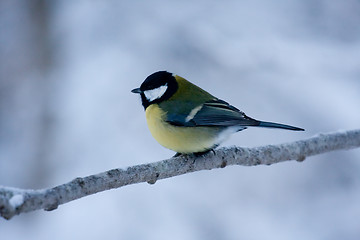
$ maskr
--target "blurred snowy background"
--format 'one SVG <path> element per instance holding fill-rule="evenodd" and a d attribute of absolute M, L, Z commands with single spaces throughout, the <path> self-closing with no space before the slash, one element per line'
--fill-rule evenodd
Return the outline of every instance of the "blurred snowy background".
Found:
<path fill-rule="evenodd" d="M 130 92 L 150 74 L 159 70 L 168 70 L 186 78 L 258 119 L 285 123 L 305 128 L 306 133 L 263 129 L 250 129 L 235 135 L 223 145 L 255 146 L 280 143 L 306 138 L 322 132 L 356 129 L 360 126 L 360 0 L 306 0 L 176 1 L 91 1 L 1 0 L 0 5 L 0 185 L 33 189 L 51 187 L 71 180 L 76 177 L 98 173 L 106 170 L 169 158 L 174 153 L 159 145 L 151 136 L 147 128 L 139 97 Z M 160 181 L 153 185 L 139 184 L 97 194 L 61 206 L 53 212 L 38 211 L 18 216 L 9 221 L 0 219 L 0 239 L 25 239 L 30 240 L 55 239 L 277 239 L 360 239 L 360 149 L 330 153 L 313 157 L 302 163 L 290 162 L 271 166 L 235 167 L 195 173 Z"/>

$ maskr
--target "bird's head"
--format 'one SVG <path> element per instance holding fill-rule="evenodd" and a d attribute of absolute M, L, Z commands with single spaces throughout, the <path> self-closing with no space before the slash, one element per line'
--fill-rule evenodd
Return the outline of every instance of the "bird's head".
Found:
<path fill-rule="evenodd" d="M 145 109 L 150 105 L 154 103 L 159 103 L 168 99 L 177 91 L 178 85 L 176 79 L 173 74 L 166 71 L 159 71 L 152 74 L 146 78 L 139 88 L 135 88 L 130 92 L 136 93 L 141 95 L 142 103 Z"/>

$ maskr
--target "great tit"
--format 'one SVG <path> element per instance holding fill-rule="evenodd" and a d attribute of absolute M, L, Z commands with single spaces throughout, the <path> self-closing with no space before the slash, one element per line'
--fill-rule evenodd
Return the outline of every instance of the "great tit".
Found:
<path fill-rule="evenodd" d="M 145 110 L 148 127 L 153 137 L 163 146 L 174 151 L 178 154 L 203 153 L 213 149 L 226 139 L 230 134 L 252 127 L 278 128 L 299 131 L 303 131 L 304 129 L 292 126 L 277 123 L 260 121 L 249 117 L 242 111 L 222 100 L 215 97 L 204 90 L 181 77 L 165 71 L 158 71 L 147 77 L 140 87 L 132 90 L 132 93 L 140 94 L 143 106 Z"/>

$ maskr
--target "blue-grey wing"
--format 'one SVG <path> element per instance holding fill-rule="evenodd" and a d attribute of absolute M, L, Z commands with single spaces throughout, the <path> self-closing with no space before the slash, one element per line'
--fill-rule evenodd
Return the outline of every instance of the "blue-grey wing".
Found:
<path fill-rule="evenodd" d="M 186 114 L 168 114 L 167 121 L 172 124 L 178 126 L 185 126 L 189 127 L 202 126 L 216 126 L 220 127 L 239 126 L 243 126 L 244 128 L 247 126 L 255 126 L 259 125 L 259 121 L 246 116 L 243 112 L 231 105 L 224 101 L 219 99 L 215 99 L 207 102 L 194 108 L 193 110 Z"/>

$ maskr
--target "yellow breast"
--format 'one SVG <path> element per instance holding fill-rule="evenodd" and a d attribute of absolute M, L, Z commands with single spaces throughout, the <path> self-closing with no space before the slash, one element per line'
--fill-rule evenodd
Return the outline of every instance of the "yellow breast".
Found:
<path fill-rule="evenodd" d="M 165 121 L 165 113 L 157 104 L 153 104 L 146 108 L 146 118 L 149 130 L 154 138 L 163 146 L 179 153 L 186 153 L 203 152 L 212 149 L 217 143 L 217 134 L 220 130 L 218 128 L 202 127 L 187 127 L 175 126 L 170 124 Z"/>

